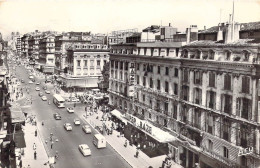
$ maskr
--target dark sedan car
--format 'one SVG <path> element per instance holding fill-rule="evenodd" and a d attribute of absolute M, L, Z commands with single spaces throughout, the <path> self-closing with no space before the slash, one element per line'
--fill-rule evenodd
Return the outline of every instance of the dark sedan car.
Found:
<path fill-rule="evenodd" d="M 61 115 L 59 113 L 55 113 L 54 116 L 55 119 L 57 120 L 61 120 Z"/>

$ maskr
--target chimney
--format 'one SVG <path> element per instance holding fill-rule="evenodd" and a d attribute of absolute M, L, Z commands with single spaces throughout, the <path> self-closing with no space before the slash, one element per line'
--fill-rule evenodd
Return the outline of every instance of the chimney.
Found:
<path fill-rule="evenodd" d="M 187 28 L 186 31 L 186 42 L 189 43 L 190 43 L 190 36 L 191 28 Z"/>
<path fill-rule="evenodd" d="M 171 27 L 171 23 L 169 23 L 169 27 Z"/>
<path fill-rule="evenodd" d="M 217 41 L 219 41 L 223 40 L 223 32 L 220 26 L 219 25 L 219 29 L 217 35 Z"/>
<path fill-rule="evenodd" d="M 206 26 L 204 26 L 204 30 L 206 30 Z"/>

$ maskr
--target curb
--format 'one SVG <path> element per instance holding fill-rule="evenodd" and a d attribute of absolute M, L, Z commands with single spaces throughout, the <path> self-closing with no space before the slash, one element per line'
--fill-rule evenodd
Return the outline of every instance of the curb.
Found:
<path fill-rule="evenodd" d="M 123 157 L 123 161 L 124 160 L 133 168 L 135 167 L 129 163 L 119 152 L 117 152 L 117 151 L 107 140 L 107 142 L 112 148 L 112 149 L 118 153 L 119 157 L 120 155 L 122 159 Z M 89 123 L 85 117 L 85 115 L 83 115 L 83 120 L 89 124 L 94 130 L 100 134 L 101 134 L 99 131 L 94 128 L 92 124 Z"/>

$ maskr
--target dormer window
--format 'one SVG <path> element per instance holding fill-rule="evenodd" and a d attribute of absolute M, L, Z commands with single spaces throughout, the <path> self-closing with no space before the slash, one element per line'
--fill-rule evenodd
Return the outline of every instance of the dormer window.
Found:
<path fill-rule="evenodd" d="M 188 51 L 186 50 L 185 49 L 182 53 L 182 57 L 184 58 L 188 58 Z"/>
<path fill-rule="evenodd" d="M 195 55 L 195 59 L 200 59 L 201 51 L 197 50 Z"/>

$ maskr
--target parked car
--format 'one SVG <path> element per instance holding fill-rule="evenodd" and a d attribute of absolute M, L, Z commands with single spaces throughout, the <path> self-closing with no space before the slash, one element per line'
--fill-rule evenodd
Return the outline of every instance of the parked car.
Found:
<path fill-rule="evenodd" d="M 67 131 L 72 131 L 72 127 L 70 123 L 66 123 L 65 122 L 64 127 Z"/>
<path fill-rule="evenodd" d="M 40 85 L 40 82 L 37 82 L 36 85 Z"/>
<path fill-rule="evenodd" d="M 91 151 L 88 145 L 86 144 L 81 144 L 80 146 L 79 144 L 79 148 L 80 152 L 84 155 L 82 156 L 87 156 L 91 155 Z"/>
<path fill-rule="evenodd" d="M 82 128 L 83 131 L 88 134 L 91 133 L 91 127 L 88 125 L 84 125 Z"/>
<path fill-rule="evenodd" d="M 69 113 L 74 113 L 74 108 L 72 107 L 68 107 L 67 110 Z"/>
<path fill-rule="evenodd" d="M 38 87 L 35 88 L 36 91 L 40 91 L 40 88 Z"/>
<path fill-rule="evenodd" d="M 32 84 L 33 82 L 34 81 L 29 81 L 29 84 Z"/>
<path fill-rule="evenodd" d="M 74 119 L 74 124 L 76 125 L 80 125 L 80 120 L 78 119 Z"/>
<path fill-rule="evenodd" d="M 47 88 L 47 86 L 43 86 L 43 89 L 46 90 Z"/>
<path fill-rule="evenodd" d="M 69 100 L 72 102 L 80 102 L 80 100 L 78 98 L 74 97 L 73 97 Z"/>
<path fill-rule="evenodd" d="M 59 113 L 55 113 L 54 116 L 55 119 L 57 120 L 61 120 L 61 115 Z"/>

